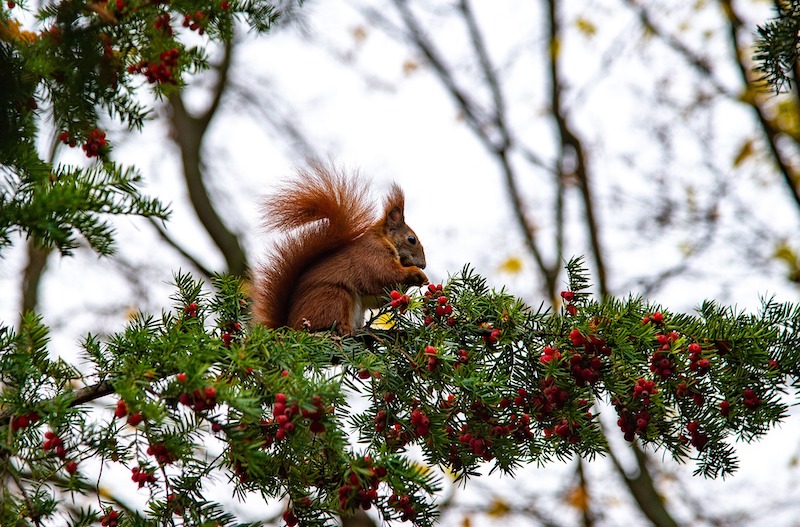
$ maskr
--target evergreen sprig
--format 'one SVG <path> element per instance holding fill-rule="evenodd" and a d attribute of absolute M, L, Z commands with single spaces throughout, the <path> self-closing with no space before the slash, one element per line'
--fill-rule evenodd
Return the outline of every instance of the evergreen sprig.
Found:
<path fill-rule="evenodd" d="M 238 279 L 216 276 L 212 295 L 188 274 L 177 273 L 173 308 L 156 317 L 139 315 L 124 330 L 103 342 L 91 335 L 84 342 L 87 372 L 51 359 L 46 352 L 47 329 L 35 315 L 27 316 L 19 332 L 0 331 L 0 437 L 0 471 L 18 489 L 4 490 L 0 518 L 26 518 L 33 523 L 64 514 L 72 524 L 164 525 L 177 516 L 190 524 L 244 525 L 206 492 L 209 481 L 229 479 L 235 499 L 253 495 L 286 499 L 284 519 L 288 525 L 327 525 L 339 513 L 375 507 L 386 521 L 430 525 L 435 521 L 436 467 L 451 471 L 459 479 L 479 476 L 483 465 L 510 475 L 527 465 L 602 454 L 607 448 L 598 413 L 613 413 L 624 438 L 662 449 L 678 460 L 695 459 L 698 473 L 711 478 L 732 473 L 738 465 L 731 440 L 754 441 L 786 416 L 786 392 L 798 382 L 800 307 L 766 300 L 759 314 L 745 314 L 707 301 L 693 314 L 673 313 L 635 297 L 596 300 L 584 291 L 563 291 L 564 305 L 556 312 L 533 309 L 507 293 L 490 290 L 483 278 L 467 267 L 443 285 L 433 285 L 417 296 L 395 292 L 365 333 L 345 338 L 248 324 L 248 303 Z M 149 497 L 146 511 L 125 511 L 99 493 L 101 506 L 70 511 L 61 505 L 70 493 L 104 488 L 110 478 Z M 570 261 L 570 283 L 575 289 L 589 287 L 580 261 Z"/>
<path fill-rule="evenodd" d="M 800 46 L 800 0 L 790 0 L 786 2 L 776 2 L 776 17 L 757 28 L 758 36 L 753 57 L 757 64 L 757 68 L 763 75 L 762 79 L 778 93 L 786 87 L 790 88 L 798 60 L 798 46 Z"/>
<path fill-rule="evenodd" d="M 109 2 L 46 2 L 35 14 L 36 24 L 32 27 L 23 26 L 21 12 L 31 8 L 27 2 L 10 2 L 0 5 L 0 198 L 0 251 L 11 243 L 14 234 L 21 233 L 45 247 L 53 247 L 67 254 L 76 247 L 77 235 L 85 238 L 93 249 L 105 255 L 113 250 L 113 232 L 103 215 L 136 214 L 164 220 L 167 210 L 156 200 L 143 198 L 138 189 L 139 178 L 132 170 L 118 167 L 111 158 L 112 143 L 103 131 L 109 117 L 131 130 L 140 129 L 151 110 L 141 102 L 140 91 L 149 86 L 158 97 L 175 93 L 184 85 L 185 74 L 208 68 L 206 47 L 212 42 L 224 42 L 232 39 L 236 19 L 242 19 L 256 32 L 267 32 L 280 14 L 274 3 L 266 0 L 201 2 L 194 0 L 117 0 Z M 56 142 L 82 149 L 92 163 L 89 167 L 53 166 L 51 152 L 41 152 L 37 142 L 47 135 L 55 135 Z"/>

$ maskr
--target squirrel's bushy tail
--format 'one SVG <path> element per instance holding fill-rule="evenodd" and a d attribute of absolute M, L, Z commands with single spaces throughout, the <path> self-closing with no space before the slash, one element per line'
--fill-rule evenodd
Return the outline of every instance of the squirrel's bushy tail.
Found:
<path fill-rule="evenodd" d="M 342 172 L 318 163 L 311 163 L 308 169 L 299 169 L 296 178 L 288 182 L 265 199 L 262 208 L 265 226 L 272 232 L 279 235 L 273 248 L 269 253 L 269 260 L 256 269 L 253 281 L 253 310 L 255 319 L 269 327 L 277 328 L 287 324 L 290 298 L 299 277 L 311 267 L 313 263 L 338 248 L 363 235 L 376 220 L 369 196 L 369 189 L 365 182 L 356 176 L 347 176 Z"/>

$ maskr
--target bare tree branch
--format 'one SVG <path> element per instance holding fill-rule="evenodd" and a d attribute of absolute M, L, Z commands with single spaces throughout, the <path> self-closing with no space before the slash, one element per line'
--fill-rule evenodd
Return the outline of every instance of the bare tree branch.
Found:
<path fill-rule="evenodd" d="M 172 95 L 168 100 L 171 111 L 171 121 L 174 131 L 174 140 L 180 149 L 184 170 L 184 174 L 191 203 L 201 223 L 219 249 L 226 261 L 228 272 L 238 275 L 245 275 L 247 271 L 247 263 L 246 256 L 237 236 L 226 227 L 221 217 L 211 201 L 210 195 L 204 181 L 202 157 L 202 145 L 206 130 L 218 109 L 228 77 L 232 54 L 233 42 L 227 42 L 224 55 L 216 69 L 219 77 L 215 86 L 211 104 L 200 116 L 194 116 L 188 111 L 180 94 Z"/>
<path fill-rule="evenodd" d="M 576 133 L 572 131 L 562 107 L 561 98 L 561 88 L 558 54 L 558 48 L 561 37 L 557 10 L 555 0 L 548 0 L 547 4 L 548 14 L 548 32 L 550 51 L 547 55 L 549 62 L 552 113 L 558 129 L 561 142 L 561 153 L 559 165 L 559 180 L 574 175 L 580 183 L 586 217 L 585 225 L 588 231 L 592 249 L 592 258 L 594 259 L 597 282 L 601 295 L 608 295 L 605 258 L 599 231 L 599 225 L 595 212 L 584 148 Z M 570 158 L 574 168 L 570 166 L 564 169 L 564 157 Z"/>
<path fill-rule="evenodd" d="M 793 170 L 785 159 L 778 146 L 779 137 L 784 134 L 770 122 L 765 110 L 755 96 L 749 102 L 757 117 L 774 160 L 785 183 L 799 210 L 800 208 L 800 177 Z M 742 21 L 730 0 L 719 0 L 729 23 L 729 37 L 733 53 L 740 71 L 742 80 L 748 91 L 756 91 L 750 76 L 750 72 L 746 64 L 746 59 L 739 38 L 739 31 L 743 26 Z"/>

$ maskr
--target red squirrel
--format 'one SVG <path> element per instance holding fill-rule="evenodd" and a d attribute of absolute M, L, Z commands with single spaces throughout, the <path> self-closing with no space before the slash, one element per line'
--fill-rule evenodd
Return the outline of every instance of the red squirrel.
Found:
<path fill-rule="evenodd" d="M 365 300 L 383 294 L 387 288 L 400 284 L 419 286 L 428 282 L 423 270 L 426 264 L 424 250 L 415 233 L 404 221 L 404 193 L 395 183 L 390 187 L 381 216 L 376 218 L 369 196 L 369 190 L 364 181 L 317 163 L 312 163 L 309 168 L 299 170 L 297 178 L 287 183 L 266 199 L 263 206 L 266 227 L 282 236 L 271 251 L 269 262 L 257 269 L 253 292 L 253 312 L 256 320 L 272 328 L 286 326 L 314 331 L 334 329 L 340 335 L 350 334 L 364 324 Z"/>

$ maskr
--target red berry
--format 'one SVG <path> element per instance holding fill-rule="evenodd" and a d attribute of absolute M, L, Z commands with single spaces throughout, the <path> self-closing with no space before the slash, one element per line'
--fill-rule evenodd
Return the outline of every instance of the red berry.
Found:
<path fill-rule="evenodd" d="M 299 521 L 298 520 L 291 509 L 287 509 L 282 516 L 283 520 L 286 522 L 287 526 L 292 527 L 297 525 Z"/>
<path fill-rule="evenodd" d="M 650 317 L 652 321 L 658 324 L 662 323 L 663 321 L 663 314 L 660 312 L 654 312 Z"/>
<path fill-rule="evenodd" d="M 127 421 L 130 425 L 135 427 L 136 426 L 142 422 L 143 418 L 142 414 L 137 412 L 138 413 L 134 413 L 129 416 Z"/>
<path fill-rule="evenodd" d="M 179 381 L 177 382 L 183 383 L 187 382 L 188 379 L 188 375 L 184 372 L 182 372 L 177 374 L 176 379 Z"/>
<path fill-rule="evenodd" d="M 75 461 L 70 461 L 65 465 L 65 469 L 66 469 L 68 473 L 73 474 L 77 471 L 78 465 L 79 464 Z"/>
<path fill-rule="evenodd" d="M 574 292 L 570 291 L 563 291 L 559 294 L 563 300 L 567 302 L 572 302 L 574 299 Z"/>
<path fill-rule="evenodd" d="M 727 400 L 723 400 L 725 401 L 720 402 L 720 414 L 724 417 L 728 417 L 730 410 L 730 404 Z"/>

